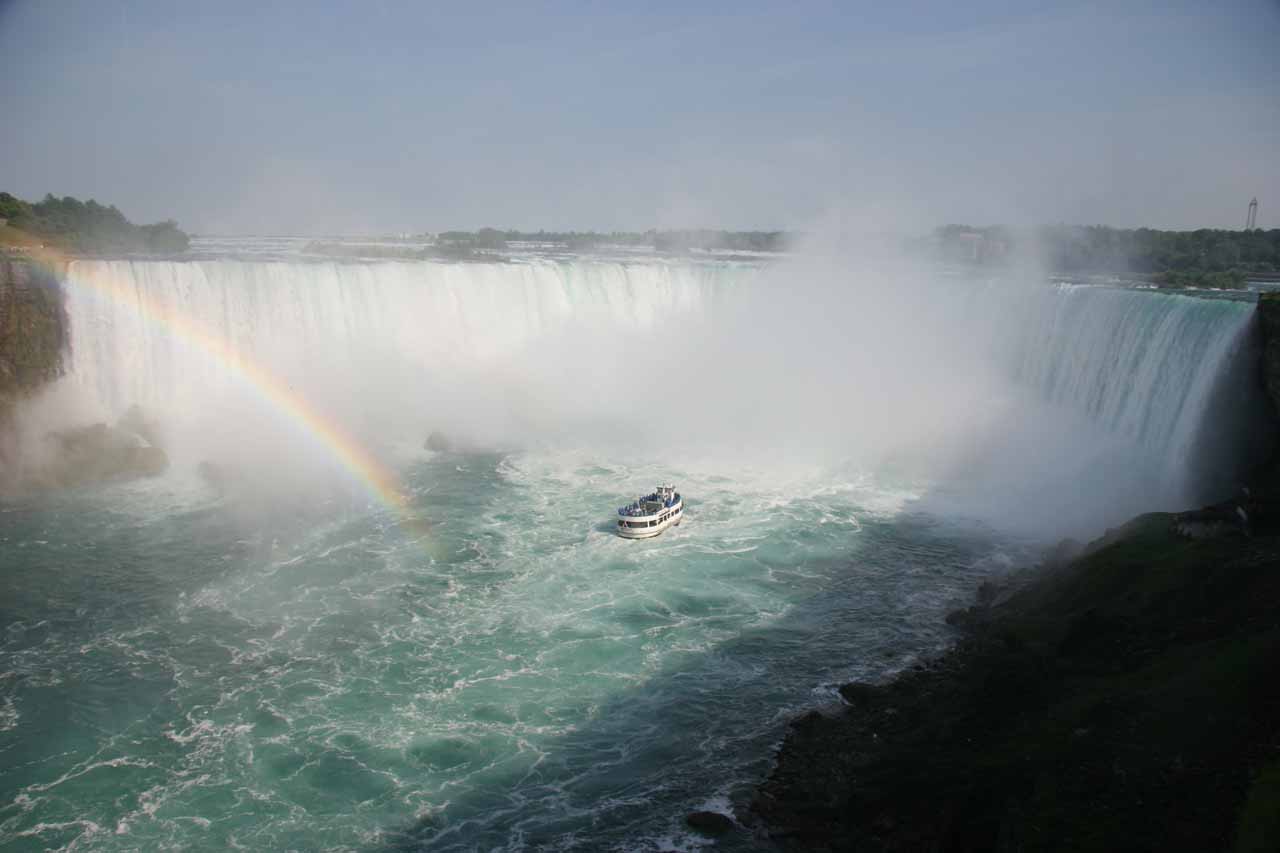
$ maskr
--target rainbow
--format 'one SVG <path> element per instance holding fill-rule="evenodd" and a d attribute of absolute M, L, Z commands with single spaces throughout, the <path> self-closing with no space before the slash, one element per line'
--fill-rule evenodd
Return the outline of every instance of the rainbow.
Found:
<path fill-rule="evenodd" d="M 29 247 L 26 255 L 71 287 L 89 289 L 96 296 L 126 304 L 142 318 L 217 362 L 220 366 L 238 376 L 272 409 L 295 424 L 321 446 L 370 493 L 375 500 L 397 514 L 414 527 L 418 525 L 397 475 L 377 459 L 337 422 L 325 416 L 312 402 L 264 366 L 248 358 L 220 336 L 171 308 L 110 277 L 91 282 L 75 279 L 70 275 L 73 259 L 47 247 Z"/>

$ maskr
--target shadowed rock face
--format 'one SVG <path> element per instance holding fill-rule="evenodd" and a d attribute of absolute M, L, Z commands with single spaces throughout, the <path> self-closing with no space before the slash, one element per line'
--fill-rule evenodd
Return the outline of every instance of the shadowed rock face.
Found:
<path fill-rule="evenodd" d="M 68 337 L 60 285 L 56 273 L 28 261 L 0 258 L 0 412 L 5 412 L 15 399 L 58 377 L 62 370 L 62 356 Z"/>
<path fill-rule="evenodd" d="M 12 486 L 17 473 L 20 452 L 13 424 L 14 408 L 18 401 L 59 376 L 62 371 L 62 355 L 68 339 L 67 323 L 57 271 L 51 271 L 30 261 L 0 256 L 0 487 Z"/>
<path fill-rule="evenodd" d="M 688 826 L 706 835 L 722 835 L 734 830 L 735 825 L 732 819 L 726 815 L 710 811 L 697 811 L 687 815 L 685 820 Z"/>
<path fill-rule="evenodd" d="M 1215 509 L 1227 528 L 1238 524 L 1236 505 L 1244 512 L 1243 524 L 1252 530 L 1272 534 L 1280 533 L 1280 440 L 1273 444 L 1272 458 L 1252 476 L 1245 494 L 1233 506 L 1208 508 L 1191 521 L 1205 521 L 1204 513 Z M 1261 329 L 1262 349 L 1259 370 L 1259 379 L 1277 419 L 1270 427 L 1275 431 L 1280 420 L 1280 291 L 1261 294 L 1257 306 L 1258 321 Z"/>
<path fill-rule="evenodd" d="M 1262 379 L 1264 387 L 1278 414 L 1280 414 L 1280 292 L 1271 292 L 1260 295 L 1257 309 L 1264 336 L 1264 346 L 1262 368 Z"/>

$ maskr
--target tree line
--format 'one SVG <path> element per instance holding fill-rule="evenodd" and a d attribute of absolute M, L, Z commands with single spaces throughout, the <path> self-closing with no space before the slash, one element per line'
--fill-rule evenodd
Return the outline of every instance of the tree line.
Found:
<path fill-rule="evenodd" d="M 937 229 L 931 239 L 935 251 L 945 259 L 993 265 L 1025 253 L 1036 252 L 1051 272 L 1070 274 L 1108 274 L 1141 276 L 1167 286 L 1239 287 L 1252 275 L 1272 276 L 1280 272 L 1280 229 L 1166 231 L 1146 228 L 1122 229 L 1105 226 L 1045 226 L 1033 229 L 1015 229 L 1003 226 L 979 227 L 952 225 Z"/>
<path fill-rule="evenodd" d="M 131 252 L 169 254 L 185 252 L 189 246 L 189 236 L 172 220 L 138 226 L 130 221 L 113 205 L 104 206 L 92 199 L 83 202 L 71 196 L 59 198 L 49 194 L 40 202 L 27 202 L 6 192 L 0 192 L 0 218 L 7 220 L 9 226 L 73 251 L 91 253 Z"/>
<path fill-rule="evenodd" d="M 589 249 L 601 246 L 636 246 L 661 251 L 681 252 L 695 249 L 708 250 L 780 252 L 787 249 L 795 235 L 781 231 L 730 231 L 709 229 L 668 230 L 660 231 L 651 229 L 643 232 L 548 231 L 526 232 L 485 227 L 475 231 L 446 231 L 435 236 L 439 245 L 468 249 L 503 250 L 513 243 L 548 243 L 562 245 L 571 250 Z"/>

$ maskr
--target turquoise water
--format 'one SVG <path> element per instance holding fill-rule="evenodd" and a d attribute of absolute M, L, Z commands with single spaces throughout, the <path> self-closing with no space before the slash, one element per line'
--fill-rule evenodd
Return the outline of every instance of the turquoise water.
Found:
<path fill-rule="evenodd" d="M 688 810 L 741 806 L 793 714 L 834 700 L 832 684 L 891 671 L 949 640 L 942 614 L 966 599 L 979 579 L 1027 559 L 1028 551 L 977 525 L 950 523 L 911 511 L 920 486 L 887 487 L 839 470 L 719 471 L 652 460 L 619 461 L 580 450 L 424 456 L 404 463 L 415 515 L 430 524 L 430 533 L 360 499 L 244 512 L 198 483 L 174 477 L 4 506 L 0 518 L 0 662 L 0 842 L 8 849 L 619 850 L 691 849 L 702 843 L 681 825 Z M 610 532 L 612 507 L 651 487 L 655 469 L 688 496 L 688 521 L 654 541 L 625 542 Z M 753 849 L 745 833 L 722 849 Z"/>

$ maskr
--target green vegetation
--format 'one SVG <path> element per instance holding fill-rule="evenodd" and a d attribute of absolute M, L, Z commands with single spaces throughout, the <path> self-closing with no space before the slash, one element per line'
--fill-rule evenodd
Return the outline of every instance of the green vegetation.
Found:
<path fill-rule="evenodd" d="M 483 228 L 478 231 L 447 231 L 436 236 L 439 245 L 460 250 L 501 250 L 516 242 L 559 244 L 571 250 L 581 250 L 604 246 L 632 246 L 670 252 L 685 252 L 696 249 L 734 251 L 785 251 L 795 235 L 778 231 L 725 231 L 708 229 L 632 232 L 550 232 L 546 231 L 528 232 Z"/>
<path fill-rule="evenodd" d="M 795 235 L 778 231 L 756 231 L 734 232 L 698 229 L 694 230 L 657 232 L 654 236 L 654 248 L 666 251 L 682 251 L 695 248 L 736 251 L 762 251 L 773 252 L 786 251 Z"/>
<path fill-rule="evenodd" d="M 84 202 L 70 196 L 59 198 L 48 194 L 42 202 L 29 203 L 6 192 L 0 192 L 0 218 L 7 219 L 6 242 L 21 244 L 27 242 L 16 238 L 27 235 L 63 250 L 90 253 L 145 253 L 172 254 L 187 251 L 190 239 L 172 220 L 146 225 L 134 225 L 115 206 L 104 206 L 92 199 Z"/>
<path fill-rule="evenodd" d="M 1261 853 L 1280 849 L 1280 760 L 1274 760 L 1258 774 L 1251 787 L 1238 824 L 1236 850 L 1240 853 Z"/>
<path fill-rule="evenodd" d="M 1248 274 L 1236 267 L 1225 270 L 1212 271 L 1190 270 L 1164 270 L 1151 276 L 1151 280 L 1163 287 L 1177 288 L 1184 287 L 1199 287 L 1217 289 L 1234 289 L 1242 287 L 1248 279 Z"/>
<path fill-rule="evenodd" d="M 1048 226 L 1031 230 L 1019 230 L 1001 226 L 978 228 L 951 224 L 935 231 L 928 243 L 938 257 L 952 261 L 985 264 L 1000 263 L 1021 253 L 1037 252 L 1053 273 L 1132 275 L 1147 278 L 1163 286 L 1231 288 L 1240 287 L 1250 276 L 1280 277 L 1280 229 L 1236 231 L 1205 229 L 1193 231 L 1164 231 L 1149 229 L 1119 229 L 1103 226 Z"/>

